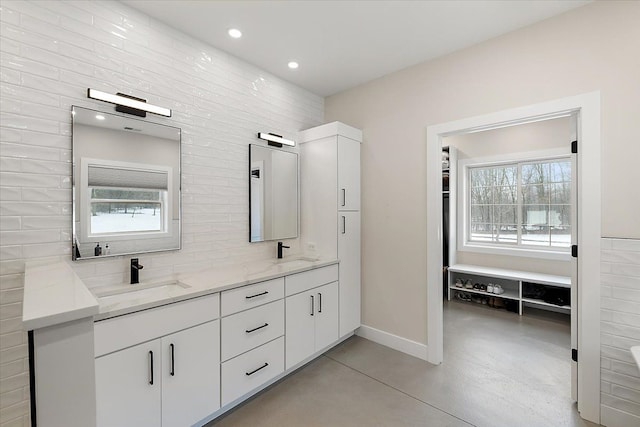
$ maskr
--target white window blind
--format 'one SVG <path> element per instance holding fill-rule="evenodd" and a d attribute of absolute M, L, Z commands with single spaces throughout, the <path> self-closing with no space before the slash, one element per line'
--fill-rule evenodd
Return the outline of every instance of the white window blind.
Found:
<path fill-rule="evenodd" d="M 168 191 L 168 172 L 164 171 L 129 169 L 92 165 L 88 165 L 88 186 L 93 187 L 140 188 L 162 190 Z"/>

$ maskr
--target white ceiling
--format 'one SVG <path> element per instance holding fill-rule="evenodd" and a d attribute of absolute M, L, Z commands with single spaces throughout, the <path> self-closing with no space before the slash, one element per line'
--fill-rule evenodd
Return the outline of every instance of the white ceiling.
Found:
<path fill-rule="evenodd" d="M 589 0 L 517 0 L 488 1 L 484 0 L 410 1 L 312 1 L 248 1 L 242 0 L 224 1 L 202 0 L 124 0 L 125 3 L 179 30 L 247 61 L 275 75 L 322 96 L 331 95 L 409 66 L 453 52 L 586 4 Z M 241 39 L 231 39 L 227 34 L 228 28 L 238 28 L 244 33 Z M 299 62 L 300 68 L 291 71 L 286 64 L 292 60 Z"/>

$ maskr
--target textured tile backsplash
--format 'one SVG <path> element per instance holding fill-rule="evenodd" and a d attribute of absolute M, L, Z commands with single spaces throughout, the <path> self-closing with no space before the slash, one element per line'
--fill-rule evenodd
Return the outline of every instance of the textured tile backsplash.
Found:
<path fill-rule="evenodd" d="M 27 346 L 21 320 L 24 263 L 28 260 L 54 257 L 71 258 L 71 105 L 113 112 L 113 106 L 86 98 L 87 87 L 111 93 L 124 92 L 173 109 L 172 119 L 151 115 L 146 119 L 182 128 L 183 204 L 183 249 L 179 251 L 140 256 L 146 279 L 186 271 L 274 257 L 275 246 L 270 243 L 248 244 L 248 144 L 256 142 L 256 131 L 275 131 L 293 138 L 298 131 L 323 122 L 324 99 L 276 78 L 255 67 L 166 26 L 118 2 L 1 1 L 0 9 L 1 90 L 0 95 L 0 322 L 0 426 L 29 425 L 28 406 Z M 75 263 L 76 272 L 92 287 L 126 281 L 128 259 L 120 257 Z"/>
<path fill-rule="evenodd" d="M 624 239 L 606 239 L 602 240 L 602 249 L 601 330 L 601 423 L 609 427 L 624 427 L 633 425 L 640 426 L 640 373 L 629 350 L 631 346 L 640 345 L 640 240 Z"/>

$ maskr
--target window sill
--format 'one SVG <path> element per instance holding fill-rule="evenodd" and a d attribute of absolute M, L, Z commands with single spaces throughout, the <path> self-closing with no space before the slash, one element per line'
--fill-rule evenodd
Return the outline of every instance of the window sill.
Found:
<path fill-rule="evenodd" d="M 457 250 L 464 252 L 469 252 L 500 255 L 524 257 L 560 261 L 568 261 L 572 258 L 569 249 L 566 251 L 562 251 L 544 250 L 531 248 L 513 247 L 508 248 L 488 245 L 469 243 L 467 243 L 460 246 Z"/>

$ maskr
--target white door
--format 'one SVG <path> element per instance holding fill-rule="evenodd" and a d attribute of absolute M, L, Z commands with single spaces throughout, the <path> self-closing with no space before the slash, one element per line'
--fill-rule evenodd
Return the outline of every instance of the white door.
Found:
<path fill-rule="evenodd" d="M 360 143 L 355 141 L 338 135 L 338 210 L 360 210 Z"/>
<path fill-rule="evenodd" d="M 162 427 L 176 427 L 192 425 L 214 412 L 220 408 L 220 337 L 219 320 L 215 320 L 162 338 Z"/>
<path fill-rule="evenodd" d="M 316 301 L 315 330 L 315 352 L 320 350 L 335 342 L 338 338 L 338 282 L 334 282 L 311 290 L 314 292 Z"/>
<path fill-rule="evenodd" d="M 161 390 L 162 384 L 160 368 L 161 351 L 160 340 L 152 341 L 96 358 L 96 393 L 97 427 L 120 427 L 125 426 L 148 427 L 157 427 L 161 425 Z"/>
<path fill-rule="evenodd" d="M 360 212 L 356 211 L 345 212 L 341 210 L 338 214 L 338 256 L 340 260 L 339 269 L 340 320 L 339 327 L 339 335 L 343 336 L 351 332 L 360 326 L 361 318 L 361 284 Z"/>
<path fill-rule="evenodd" d="M 287 297 L 285 301 L 286 317 L 286 368 L 288 369 L 300 362 L 314 353 L 315 347 L 315 335 L 316 297 L 315 292 L 313 290 Z"/>

